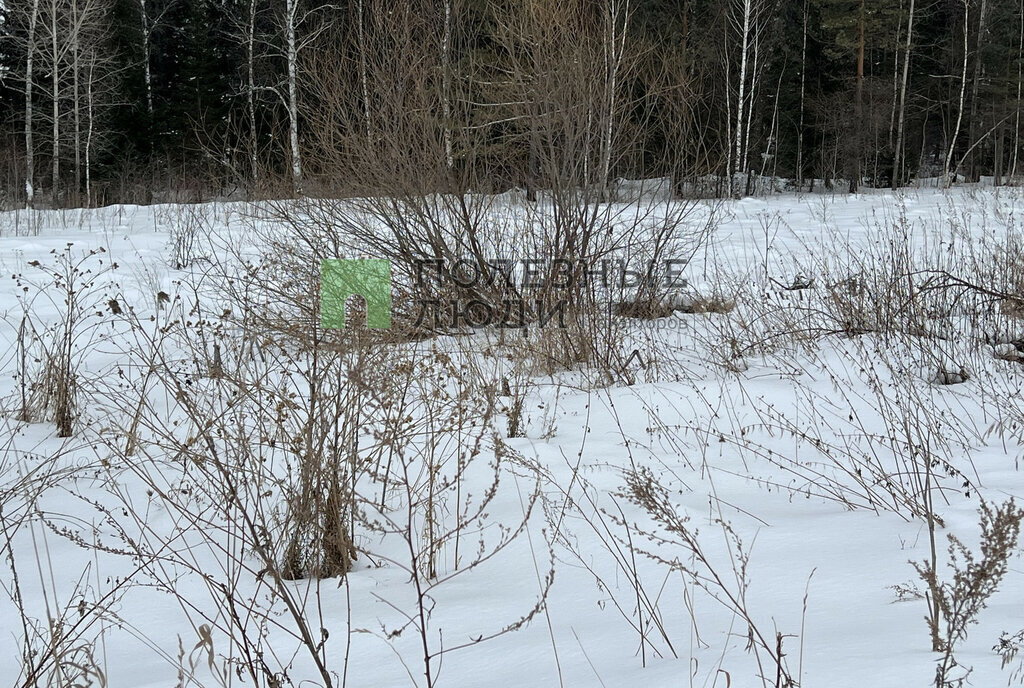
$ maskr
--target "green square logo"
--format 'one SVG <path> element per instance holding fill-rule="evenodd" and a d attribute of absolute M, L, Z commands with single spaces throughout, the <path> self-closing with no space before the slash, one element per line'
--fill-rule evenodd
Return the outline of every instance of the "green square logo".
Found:
<path fill-rule="evenodd" d="M 377 329 L 389 329 L 391 325 L 391 270 L 390 261 L 381 259 L 328 259 L 321 262 L 321 326 L 328 329 L 342 329 L 345 325 L 345 303 L 351 295 L 359 295 L 365 300 L 367 308 L 367 327 Z"/>

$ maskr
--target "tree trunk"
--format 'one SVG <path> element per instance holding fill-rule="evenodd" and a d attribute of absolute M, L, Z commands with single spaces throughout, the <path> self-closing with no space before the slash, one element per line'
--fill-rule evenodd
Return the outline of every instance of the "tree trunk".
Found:
<path fill-rule="evenodd" d="M 91 149 L 94 127 L 93 85 L 94 71 L 94 67 L 96 58 L 94 54 L 90 59 L 86 88 L 87 126 L 84 154 L 86 207 L 92 207 L 91 174 Z"/>
<path fill-rule="evenodd" d="M 741 39 L 742 41 L 736 118 L 733 173 L 730 177 L 730 190 L 733 184 L 732 177 L 736 173 L 742 171 L 742 162 L 745 102 L 745 85 L 748 59 L 749 43 L 749 37 L 753 0 L 743 0 L 743 19 Z"/>
<path fill-rule="evenodd" d="M 59 191 L 60 133 L 59 110 L 60 92 L 59 94 L 60 52 L 58 43 L 57 22 L 57 13 L 58 9 L 56 0 L 51 0 L 51 34 L 52 56 L 51 73 L 52 91 L 52 204 L 55 208 L 58 204 Z"/>
<path fill-rule="evenodd" d="M 81 98 L 79 78 L 80 67 L 80 49 L 81 31 L 78 16 L 78 9 L 77 2 L 72 2 L 73 23 L 72 46 L 73 111 L 74 137 L 74 172 L 75 176 L 74 191 L 75 200 L 80 196 L 82 179 L 81 160 Z"/>
<path fill-rule="evenodd" d="M 973 72 L 969 128 L 969 143 L 974 144 L 977 135 L 978 101 L 982 67 L 982 49 L 985 26 L 987 4 L 986 0 L 981 0 L 979 7 L 978 29 L 976 47 L 976 54 Z M 976 181 L 978 173 L 975 153 L 972 153 L 970 159 L 970 178 Z"/>
<path fill-rule="evenodd" d="M 994 158 L 993 167 L 994 187 L 1002 186 L 1003 169 L 1004 128 L 999 126 L 996 133 L 994 145 Z"/>
<path fill-rule="evenodd" d="M 894 153 L 892 188 L 897 189 L 903 178 L 902 167 L 904 163 L 903 152 L 905 129 L 905 118 L 906 100 L 912 44 L 913 28 L 915 12 L 915 0 L 910 0 L 907 33 L 904 51 L 903 66 L 899 97 L 897 129 L 897 135 Z"/>
<path fill-rule="evenodd" d="M 152 123 L 154 109 L 153 102 L 150 57 L 152 28 L 150 25 L 147 9 L 146 0 L 139 0 L 142 28 L 143 50 L 144 84 L 145 88 L 147 113 L 150 124 Z"/>
<path fill-rule="evenodd" d="M 1018 67 L 1017 72 L 1017 93 L 1015 119 L 1014 134 L 1014 148 L 1010 176 L 1016 176 L 1018 159 L 1020 147 L 1020 118 L 1022 95 L 1022 86 L 1024 86 L 1024 0 L 1021 0 L 1020 9 L 1020 28 L 1017 63 Z"/>
<path fill-rule="evenodd" d="M 357 30 L 361 94 L 365 131 L 367 139 L 368 151 L 372 151 L 373 140 L 371 112 L 368 83 L 367 64 L 367 51 L 365 39 L 365 25 L 364 0 L 357 0 Z"/>
<path fill-rule="evenodd" d="M 752 56 L 750 73 L 751 77 L 750 89 L 747 98 L 749 102 L 745 118 L 742 164 L 742 171 L 748 174 L 748 188 L 749 186 L 749 174 L 752 170 L 749 163 L 750 137 L 754 112 L 754 105 L 756 101 L 761 66 L 760 55 L 760 33 L 755 26 L 754 31 Z"/>
<path fill-rule="evenodd" d="M 857 122 L 854 133 L 855 138 L 854 147 L 854 164 L 849 185 L 851 193 L 857 192 L 862 175 L 864 134 L 863 129 L 863 95 L 866 37 L 865 21 L 866 17 L 866 0 L 860 0 L 858 20 L 858 48 L 855 108 Z"/>
<path fill-rule="evenodd" d="M 760 175 L 764 177 L 767 171 L 767 164 L 769 160 L 773 160 L 773 164 L 772 177 L 775 177 L 775 171 L 774 162 L 779 157 L 771 151 L 777 150 L 777 141 L 778 137 L 777 132 L 779 117 L 779 106 L 782 84 L 785 74 L 785 62 L 780 73 L 774 97 L 774 105 L 770 130 L 764 153 L 762 156 L 762 162 Z M 769 184 L 769 194 L 774 186 L 774 179 Z"/>
<path fill-rule="evenodd" d="M 957 118 L 952 137 L 947 150 L 944 163 L 944 187 L 948 189 L 952 182 L 951 175 L 956 173 L 956 169 L 951 165 L 962 124 L 964 106 L 966 93 L 969 50 L 968 41 L 969 19 L 969 0 L 962 0 L 964 7 L 963 38 L 963 57 L 960 90 Z"/>
<path fill-rule="evenodd" d="M 301 193 L 302 187 L 302 168 L 298 134 L 297 77 L 297 55 L 296 28 L 297 0 L 286 0 L 286 23 L 287 63 L 289 135 L 293 192 L 297 194 Z"/>
<path fill-rule="evenodd" d="M 255 81 L 254 72 L 255 50 L 255 27 L 257 0 L 250 0 L 248 13 L 246 57 L 247 79 L 247 114 L 249 125 L 249 157 L 251 181 L 254 187 L 259 183 L 258 143 L 258 136 L 255 106 Z"/>
<path fill-rule="evenodd" d="M 34 171 L 33 110 L 33 60 L 35 49 L 35 34 L 39 11 L 39 0 L 33 0 L 30 15 L 26 55 L 25 92 L 25 118 L 26 172 L 25 184 L 26 194 L 26 206 L 31 209 L 34 205 Z"/>
<path fill-rule="evenodd" d="M 888 144 L 891 149 L 894 145 L 894 139 L 895 133 L 899 94 L 900 55 L 898 48 L 894 53 L 893 86 L 892 106 L 890 112 L 890 119 L 888 137 Z M 900 0 L 900 15 L 898 19 L 894 45 L 898 46 L 901 44 L 903 27 L 902 22 L 902 12 L 904 4 L 903 0 Z"/>
<path fill-rule="evenodd" d="M 803 11 L 802 42 L 800 76 L 799 116 L 797 138 L 796 168 L 797 187 L 802 190 L 804 178 L 803 148 L 804 136 L 806 83 L 806 63 L 808 28 L 808 0 L 804 0 Z"/>
<path fill-rule="evenodd" d="M 733 138 L 732 127 L 733 119 L 731 94 L 729 90 L 731 85 L 731 72 L 729 19 L 723 14 L 723 49 L 725 72 L 725 96 L 724 100 L 726 109 L 726 149 L 724 159 L 726 169 L 725 173 L 727 178 L 727 194 L 734 195 L 733 180 L 735 172 L 732 144 Z"/>
<path fill-rule="evenodd" d="M 607 200 L 614 129 L 614 121 L 617 102 L 618 75 L 622 60 L 630 14 L 629 0 L 624 1 L 624 7 L 620 4 L 621 0 L 610 0 L 606 20 L 606 38 L 605 53 L 607 76 L 607 109 L 602 146 L 601 178 L 599 182 Z M 619 31 L 620 13 L 623 13 L 620 38 Z"/>
<path fill-rule="evenodd" d="M 454 167 L 452 134 L 451 125 L 451 96 L 450 92 L 451 84 L 451 67 L 450 60 L 452 24 L 452 0 L 444 0 L 444 14 L 441 49 L 442 91 L 441 95 L 442 103 L 442 134 L 446 167 L 450 172 Z"/>

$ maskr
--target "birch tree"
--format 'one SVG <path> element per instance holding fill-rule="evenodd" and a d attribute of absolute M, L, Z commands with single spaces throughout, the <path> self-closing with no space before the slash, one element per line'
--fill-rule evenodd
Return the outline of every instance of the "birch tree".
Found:
<path fill-rule="evenodd" d="M 76 78 L 81 90 L 76 89 L 76 110 L 81 113 L 76 122 L 76 160 L 81 159 L 85 198 L 85 205 L 90 208 L 93 204 L 93 161 L 95 152 L 99 149 L 110 145 L 112 138 L 109 128 L 99 128 L 105 116 L 115 107 L 120 97 L 118 90 L 119 72 L 124 68 L 119 65 L 117 56 L 110 50 L 111 29 L 110 18 L 110 6 L 105 3 L 93 2 L 95 9 L 90 21 L 83 26 L 89 30 L 83 32 L 79 41 L 80 53 L 76 62 L 82 73 Z"/>
<path fill-rule="evenodd" d="M 740 25 L 740 41 L 741 49 L 738 79 L 738 89 L 733 160 L 730 178 L 730 190 L 733 189 L 735 174 L 742 172 L 742 152 L 745 110 L 746 103 L 745 96 L 748 57 L 751 34 L 751 27 L 756 0 L 738 0 L 741 16 L 738 21 Z"/>
<path fill-rule="evenodd" d="M 452 117 L 451 94 L 451 72 L 452 12 L 452 0 L 443 0 L 443 24 L 441 44 L 441 76 L 442 80 L 441 89 L 442 113 L 442 136 L 446 166 L 449 171 L 454 168 L 453 148 L 451 122 Z"/>
<path fill-rule="evenodd" d="M 605 61 L 606 81 L 606 108 L 601 157 L 601 173 L 600 182 L 602 191 L 607 197 L 610 174 L 616 111 L 618 103 L 617 97 L 619 85 L 618 81 L 624 58 L 631 11 L 629 0 L 608 0 L 604 13 L 604 34 L 603 49 Z"/>
<path fill-rule="evenodd" d="M 1016 176 L 1020 144 L 1021 105 L 1024 88 L 1024 0 L 1021 0 L 1019 8 L 1019 31 L 1018 38 L 1016 100 L 1014 131 L 1014 147 L 1011 170 L 1011 176 Z"/>
<path fill-rule="evenodd" d="M 740 52 L 734 129 L 730 134 L 732 141 L 730 192 L 734 193 L 734 175 L 747 172 L 755 96 L 765 61 L 762 56 L 765 48 L 764 34 L 777 4 L 768 0 L 734 0 L 731 17 L 734 30 L 738 32 Z"/>
<path fill-rule="evenodd" d="M 34 160 L 33 100 L 34 66 L 33 60 L 36 46 L 36 30 L 39 16 L 40 0 L 31 0 L 29 15 L 24 78 L 25 115 L 24 129 L 26 150 L 25 154 L 26 168 L 25 187 L 27 207 L 32 208 L 34 204 L 34 179 L 35 175 Z"/>
<path fill-rule="evenodd" d="M 164 24 L 165 17 L 174 5 L 174 0 L 165 0 L 160 5 L 154 0 L 136 0 L 138 4 L 142 49 L 142 59 L 143 75 L 147 115 L 151 122 L 154 112 L 154 106 L 152 64 L 153 36 Z"/>
<path fill-rule="evenodd" d="M 288 146 L 290 162 L 290 174 L 293 194 L 301 194 L 303 190 L 303 161 L 299 133 L 299 83 L 300 77 L 299 62 L 301 53 L 316 41 L 319 36 L 329 25 L 320 18 L 320 23 L 307 29 L 301 37 L 298 33 L 318 18 L 317 10 L 301 10 L 301 0 L 284 0 L 284 11 L 280 26 L 283 36 L 282 56 L 287 66 L 283 86 L 274 89 L 284 105 L 287 112 L 288 126 Z"/>
<path fill-rule="evenodd" d="M 62 202 L 63 181 L 61 175 L 63 156 L 68 147 L 72 148 L 70 157 L 74 161 L 75 193 L 80 192 L 82 177 L 83 127 L 85 119 L 83 108 L 85 97 L 82 91 L 81 79 L 86 67 L 83 57 L 85 53 L 96 56 L 109 35 L 108 5 L 106 0 L 44 0 L 41 11 L 42 42 L 45 48 L 40 53 L 45 68 L 49 71 L 49 123 L 51 127 L 51 186 L 52 202 L 56 205 Z M 92 88 L 95 103 L 99 75 L 94 65 Z"/>
<path fill-rule="evenodd" d="M 57 203 L 59 188 L 60 148 L 60 99 L 59 82 L 61 70 L 62 52 L 60 48 L 60 37 L 57 26 L 58 16 L 61 8 L 58 0 L 50 0 L 49 4 L 50 16 L 50 53 L 52 115 L 52 190 L 53 204 Z"/>
<path fill-rule="evenodd" d="M 804 0 L 802 16 L 802 40 L 800 73 L 799 116 L 797 135 L 796 174 L 798 188 L 802 188 L 804 177 L 804 138 L 806 103 L 806 71 L 808 28 L 808 0 Z"/>
<path fill-rule="evenodd" d="M 905 43 L 898 103 L 897 126 L 897 133 L 894 154 L 893 172 L 891 182 L 894 190 L 898 187 L 902 179 L 903 153 L 905 129 L 905 120 L 906 102 L 913 37 L 913 31 L 915 15 L 915 0 L 910 0 L 907 29 Z"/>
<path fill-rule="evenodd" d="M 140 13 L 142 36 L 143 62 L 143 73 L 146 98 L 146 109 L 149 119 L 152 120 L 153 114 L 153 100 L 152 85 L 151 62 L 151 46 L 153 26 L 150 20 L 149 12 L 147 4 L 147 0 L 138 0 Z"/>
<path fill-rule="evenodd" d="M 246 0 L 240 7 L 241 12 L 231 18 L 234 24 L 232 39 L 244 48 L 244 64 L 240 66 L 244 69 L 243 86 L 245 109 L 245 119 L 247 126 L 246 143 L 249 172 L 249 179 L 252 185 L 259 184 L 260 177 L 259 133 L 257 111 L 257 100 L 260 89 L 256 76 L 257 62 L 260 55 L 257 46 L 265 47 L 265 41 L 258 33 L 257 22 L 264 7 L 259 0 Z"/>
<path fill-rule="evenodd" d="M 360 90 L 366 138 L 368 147 L 373 146 L 373 137 L 369 89 L 366 28 L 366 16 L 364 0 L 357 0 L 356 4 L 357 18 L 357 43 Z"/>
<path fill-rule="evenodd" d="M 97 138 L 96 121 L 97 112 L 103 109 L 114 99 L 112 78 L 114 62 L 109 50 L 110 29 L 110 7 L 106 0 L 70 0 L 71 19 L 68 40 L 71 46 L 70 70 L 72 83 L 71 96 L 75 194 L 80 193 L 85 182 L 86 205 L 91 203 L 91 157 L 92 147 Z"/>
<path fill-rule="evenodd" d="M 864 146 L 863 125 L 863 99 L 865 68 L 866 40 L 866 0 L 860 0 L 858 12 L 857 33 L 857 45 L 858 49 L 855 108 L 857 127 L 855 134 L 855 164 L 850 182 L 850 193 L 856 192 L 863 174 L 863 150 Z"/>
<path fill-rule="evenodd" d="M 286 103 L 289 123 L 289 138 L 291 158 L 291 169 L 293 192 L 297 194 L 301 193 L 302 181 L 302 169 L 301 152 L 299 148 L 298 125 L 298 103 L 297 80 L 298 46 L 296 38 L 296 31 L 298 12 L 298 0 L 285 0 L 285 36 L 287 68 L 287 99 Z"/>
<path fill-rule="evenodd" d="M 245 39 L 246 43 L 246 106 L 249 129 L 249 156 L 251 180 L 253 184 L 259 183 L 258 138 L 255 98 L 255 64 L 256 24 L 258 0 L 249 0 Z"/>
<path fill-rule="evenodd" d="M 969 53 L 969 36 L 970 0 L 960 0 L 963 6 L 962 47 L 962 61 L 959 91 L 959 101 L 957 107 L 957 116 L 952 135 L 945 154 L 943 171 L 944 187 L 948 189 L 952 182 L 951 175 L 957 172 L 952 164 L 954 154 L 962 125 L 967 85 Z"/>

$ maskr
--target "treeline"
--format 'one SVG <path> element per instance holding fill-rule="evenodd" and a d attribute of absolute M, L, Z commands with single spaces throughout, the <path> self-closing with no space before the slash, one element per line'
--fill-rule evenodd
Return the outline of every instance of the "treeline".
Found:
<path fill-rule="evenodd" d="M 1024 41 L 1024 1 L 1004 0 L 0 0 L 0 200 L 6 205 L 73 206 L 235 193 L 253 197 L 294 194 L 527 189 L 586 187 L 608 190 L 614 178 L 670 177 L 679 189 L 736 194 L 756 175 L 786 178 L 794 185 L 896 186 L 921 177 L 1009 180 L 1019 173 Z"/>

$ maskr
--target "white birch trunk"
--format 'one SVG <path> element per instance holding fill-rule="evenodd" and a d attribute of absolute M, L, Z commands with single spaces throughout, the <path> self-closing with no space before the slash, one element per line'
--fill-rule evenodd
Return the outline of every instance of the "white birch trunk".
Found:
<path fill-rule="evenodd" d="M 1024 85 L 1024 0 L 1022 0 L 1020 6 L 1020 16 L 1021 22 L 1020 27 L 1018 53 L 1018 73 L 1017 96 L 1015 118 L 1013 164 L 1012 162 L 1011 176 L 1016 176 L 1020 143 L 1020 118 L 1022 95 L 1022 85 Z"/>
<path fill-rule="evenodd" d="M 153 102 L 151 68 L 150 62 L 151 38 L 152 28 L 149 21 L 146 0 L 139 0 L 142 26 L 143 50 L 144 81 L 146 96 L 147 115 L 152 121 L 153 113 Z"/>
<path fill-rule="evenodd" d="M 51 73 L 52 99 L 52 202 L 56 207 L 59 193 L 60 151 L 60 128 L 59 113 L 60 95 L 59 91 L 60 59 L 60 53 L 58 41 L 57 22 L 57 15 L 58 11 L 57 0 L 51 0 L 51 14 L 50 19 L 52 56 Z"/>
<path fill-rule="evenodd" d="M 451 44 L 452 0 L 444 0 L 444 15 L 441 52 L 442 85 L 441 89 L 443 129 L 442 134 L 446 167 L 450 170 L 454 167 L 451 121 L 450 84 L 451 75 L 450 52 Z"/>
<path fill-rule="evenodd" d="M 247 60 L 247 113 L 249 124 L 249 153 L 251 172 L 251 180 L 254 185 L 258 183 L 259 179 L 258 150 L 258 138 L 255 108 L 255 82 L 254 71 L 255 49 L 255 25 L 257 0 L 250 0 L 249 7 L 246 42 Z"/>
<path fill-rule="evenodd" d="M 91 182 L 91 150 L 94 127 L 94 116 L 93 85 L 95 61 L 96 58 L 94 54 L 89 64 L 86 86 L 86 95 L 87 129 L 84 150 L 85 189 L 86 197 L 86 207 L 92 207 Z"/>
<path fill-rule="evenodd" d="M 897 188 L 902 177 L 903 155 L 905 128 L 905 111 L 909 74 L 909 67 L 911 55 L 914 19 L 915 15 L 915 0 L 910 0 L 908 23 L 904 52 L 897 118 L 897 134 L 894 152 L 894 160 L 892 186 L 893 190 Z"/>
<path fill-rule="evenodd" d="M 894 140 L 898 107 L 899 91 L 900 57 L 898 48 L 894 53 L 893 88 L 892 106 L 890 112 L 890 120 L 888 138 L 888 143 L 891 148 L 894 144 Z M 895 45 L 899 46 L 902 38 L 902 17 L 903 1 L 900 0 L 900 16 L 898 22 L 895 39 Z"/>
<path fill-rule="evenodd" d="M 73 134 L 74 144 L 74 162 L 75 182 L 74 193 L 76 197 L 81 193 L 81 102 L 80 84 L 79 80 L 81 65 L 80 55 L 81 27 L 79 20 L 77 2 L 72 2 L 72 42 L 73 118 L 74 130 Z"/>
<path fill-rule="evenodd" d="M 951 165 L 962 124 L 966 92 L 969 50 L 968 38 L 969 24 L 969 0 L 962 0 L 964 7 L 963 38 L 963 58 L 959 101 L 957 118 L 952 137 L 944 160 L 944 187 L 948 189 L 952 182 L 951 173 L 955 173 L 956 169 Z"/>
<path fill-rule="evenodd" d="M 741 38 L 742 42 L 739 75 L 739 85 L 737 103 L 736 124 L 735 128 L 734 173 L 742 171 L 742 162 L 745 102 L 745 86 L 748 58 L 750 25 L 753 0 L 743 0 L 743 20 Z M 730 188 L 732 185 L 732 180 L 730 180 Z"/>
<path fill-rule="evenodd" d="M 726 142 L 733 142 L 732 129 L 733 118 L 732 113 L 732 101 L 729 89 L 731 82 L 731 67 L 729 39 L 730 35 L 728 19 L 722 23 L 724 28 L 723 42 L 725 69 L 725 77 L 726 91 L 724 100 L 726 108 Z M 735 174 L 734 161 L 730 143 L 726 151 L 726 172 L 728 181 L 727 190 L 731 196 L 734 191 L 734 178 Z"/>
<path fill-rule="evenodd" d="M 302 167 L 298 133 L 297 76 L 297 55 L 296 28 L 297 0 L 286 0 L 286 48 L 288 93 L 287 106 L 289 118 L 289 135 L 291 158 L 291 166 L 293 190 L 296 194 L 301 193 L 302 181 Z"/>
<path fill-rule="evenodd" d="M 753 40 L 753 53 L 750 67 L 751 81 L 749 92 L 747 98 L 749 102 L 745 116 L 744 131 L 744 137 L 742 163 L 742 173 L 750 173 L 749 158 L 750 134 L 752 126 L 756 90 L 759 84 L 758 76 L 760 63 L 759 59 L 760 37 L 759 32 L 755 29 L 755 34 Z"/>
<path fill-rule="evenodd" d="M 600 182 L 603 193 L 607 196 L 609 183 L 611 158 L 614 134 L 615 112 L 617 105 L 617 96 L 618 76 L 624 52 L 630 13 L 629 0 L 625 0 L 623 8 L 618 0 L 610 0 L 606 22 L 607 35 L 605 48 L 606 66 L 608 82 L 607 112 L 602 147 L 601 177 Z M 619 33 L 620 12 L 625 14 L 622 20 L 621 37 Z"/>
<path fill-rule="evenodd" d="M 808 29 L 808 0 L 804 0 L 803 9 L 802 44 L 801 56 L 799 109 L 800 107 L 797 140 L 797 180 L 798 188 L 802 188 L 803 180 L 803 149 L 805 114 L 806 74 L 806 60 Z"/>
<path fill-rule="evenodd" d="M 39 0 L 32 0 L 27 41 L 25 84 L 25 128 L 26 160 L 26 176 L 25 183 L 27 207 L 31 208 L 34 204 L 34 159 L 33 114 L 33 61 L 35 49 L 35 34 L 39 11 Z"/>

